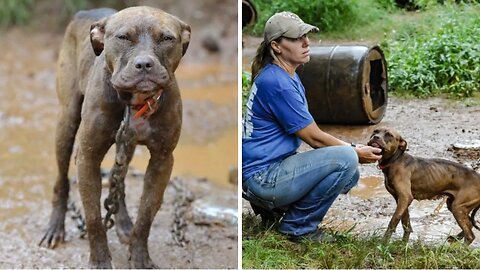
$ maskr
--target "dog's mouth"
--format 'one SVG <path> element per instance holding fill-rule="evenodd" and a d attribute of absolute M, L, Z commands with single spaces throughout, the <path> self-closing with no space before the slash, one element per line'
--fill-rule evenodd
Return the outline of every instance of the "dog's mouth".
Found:
<path fill-rule="evenodd" d="M 134 93 L 143 93 L 147 94 L 153 92 L 162 87 L 165 82 L 161 82 L 157 80 L 151 76 L 143 76 L 134 80 L 130 80 L 122 79 L 118 81 L 113 81 L 112 79 L 112 84 L 115 89 L 119 91 Z"/>
<path fill-rule="evenodd" d="M 366 144 L 369 146 L 382 149 L 382 153 L 385 149 L 385 145 L 383 145 L 380 141 L 373 139 L 371 140 Z"/>

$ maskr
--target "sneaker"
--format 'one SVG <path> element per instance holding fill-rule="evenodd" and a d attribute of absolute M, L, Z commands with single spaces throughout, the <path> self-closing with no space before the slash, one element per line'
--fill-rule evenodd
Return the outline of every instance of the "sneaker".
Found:
<path fill-rule="evenodd" d="M 336 239 L 333 235 L 326 233 L 321 230 L 316 230 L 316 231 L 304 235 L 296 236 L 290 235 L 292 236 L 288 236 L 289 240 L 293 242 L 299 242 L 303 240 L 322 243 L 332 243 L 336 241 Z"/>

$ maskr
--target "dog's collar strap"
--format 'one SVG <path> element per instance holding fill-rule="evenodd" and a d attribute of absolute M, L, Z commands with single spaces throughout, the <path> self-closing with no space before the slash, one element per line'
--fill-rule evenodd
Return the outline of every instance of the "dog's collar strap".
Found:
<path fill-rule="evenodd" d="M 378 164 L 378 168 L 381 170 L 385 169 L 391 165 L 392 164 L 385 164 L 381 165 L 383 164 Z"/>
<path fill-rule="evenodd" d="M 151 97 L 144 100 L 143 103 L 137 104 L 133 106 L 131 106 L 132 108 L 133 109 L 138 111 L 134 114 L 133 119 L 138 119 L 141 117 L 147 118 L 151 115 L 158 110 L 160 104 L 163 96 L 163 88 L 158 91 Z"/>
<path fill-rule="evenodd" d="M 382 170 L 387 168 L 399 158 L 403 153 L 403 151 L 399 150 L 394 153 L 394 155 L 389 158 L 378 163 L 378 168 Z"/>

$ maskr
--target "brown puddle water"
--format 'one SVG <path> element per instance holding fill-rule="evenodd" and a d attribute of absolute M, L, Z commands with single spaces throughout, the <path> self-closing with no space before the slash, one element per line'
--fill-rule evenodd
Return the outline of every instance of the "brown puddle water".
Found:
<path fill-rule="evenodd" d="M 55 65 L 61 36 L 45 33 L 30 36 L 17 30 L 13 30 L 2 34 L 0 41 L 0 111 L 0 188 L 1 207 L 0 220 L 12 219 L 38 206 L 38 202 L 50 200 L 56 173 L 54 150 L 54 142 L 56 121 L 59 109 L 55 91 Z M 176 72 L 184 103 L 184 123 L 181 138 L 174 153 L 175 163 L 172 176 L 194 176 L 211 180 L 221 186 L 227 186 L 229 168 L 237 166 L 237 68 L 235 64 L 230 67 L 213 65 L 181 64 Z M 148 151 L 143 147 L 138 147 L 137 152 L 131 164 L 134 168 L 143 172 L 149 159 Z M 110 169 L 113 158 L 113 146 L 102 167 Z M 70 175 L 75 171 L 72 167 Z"/>

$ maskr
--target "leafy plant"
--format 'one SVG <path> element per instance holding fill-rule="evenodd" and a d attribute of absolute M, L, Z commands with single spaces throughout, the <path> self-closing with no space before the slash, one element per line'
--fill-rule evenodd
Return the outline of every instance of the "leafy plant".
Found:
<path fill-rule="evenodd" d="M 288 1 L 278 0 L 252 0 L 258 12 L 259 18 L 256 24 L 251 28 L 251 32 L 255 35 L 262 35 L 264 26 L 269 17 L 278 12 L 285 11 L 290 11 L 296 14 L 306 22 L 319 27 L 322 32 L 340 31 L 356 25 L 367 24 L 374 18 L 385 17 L 386 15 L 380 3 L 374 0 L 362 0 L 358 1 L 342 0 L 318 0 L 314 1 L 308 0 L 292 0 Z M 379 0 L 386 5 L 390 5 L 388 0 Z"/>
<path fill-rule="evenodd" d="M 383 43 L 389 67 L 389 77 L 390 89 L 398 92 L 409 93 L 421 97 L 426 97 L 441 93 L 460 98 L 469 97 L 480 90 L 480 66 L 478 62 L 480 55 L 480 18 L 477 10 L 467 7 L 461 9 L 449 7 L 444 13 L 429 21 L 424 22 L 423 27 L 418 27 L 414 24 L 386 39 Z"/>
<path fill-rule="evenodd" d="M 249 72 L 243 71 L 242 72 L 242 111 L 244 112 L 246 103 L 248 98 L 251 85 L 251 75 Z"/>
<path fill-rule="evenodd" d="M 0 26 L 18 25 L 27 23 L 31 17 L 31 8 L 34 0 L 2 0 L 0 4 Z"/>

